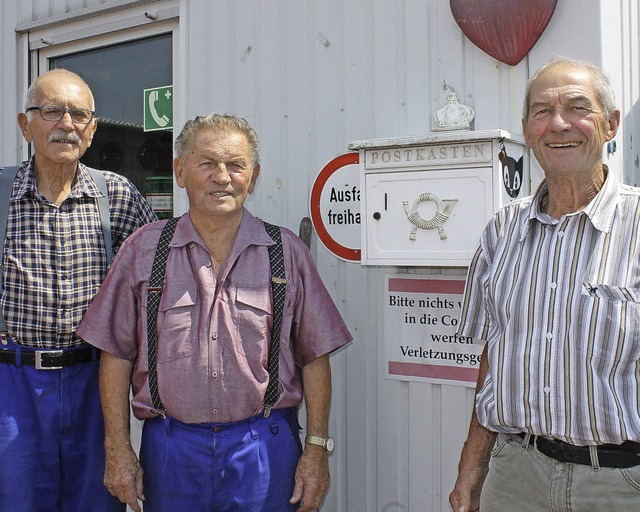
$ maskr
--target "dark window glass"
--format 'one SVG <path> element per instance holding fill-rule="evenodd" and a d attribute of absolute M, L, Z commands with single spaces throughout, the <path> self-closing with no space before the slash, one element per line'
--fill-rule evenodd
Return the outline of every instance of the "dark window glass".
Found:
<path fill-rule="evenodd" d="M 93 92 L 99 124 L 93 143 L 82 158 L 84 164 L 100 169 L 113 171 L 128 177 L 147 198 L 160 218 L 172 216 L 172 130 L 143 132 L 144 89 L 172 85 L 172 37 L 170 33 L 156 36 L 103 47 L 57 57 L 50 60 L 50 68 L 66 68 L 80 75 L 88 84 Z"/>

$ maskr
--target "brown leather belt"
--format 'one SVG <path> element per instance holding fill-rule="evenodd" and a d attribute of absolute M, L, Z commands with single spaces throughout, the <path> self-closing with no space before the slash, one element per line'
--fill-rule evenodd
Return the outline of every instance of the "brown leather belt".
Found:
<path fill-rule="evenodd" d="M 92 347 L 84 347 L 79 349 L 61 350 L 46 350 L 26 351 L 0 350 L 0 363 L 6 363 L 20 365 L 28 365 L 40 370 L 53 370 L 81 363 L 90 362 L 99 358 L 100 351 Z"/>
<path fill-rule="evenodd" d="M 540 453 L 561 462 L 565 462 L 577 464 L 588 465 L 592 464 L 588 446 L 577 446 L 555 439 L 532 435 L 529 440 L 529 445 L 534 447 Z M 601 467 L 620 468 L 627 468 L 640 465 L 640 443 L 630 441 L 626 441 L 619 445 L 613 444 L 605 444 L 597 445 L 598 462 Z M 518 436 L 524 440 L 526 434 L 519 432 Z"/>

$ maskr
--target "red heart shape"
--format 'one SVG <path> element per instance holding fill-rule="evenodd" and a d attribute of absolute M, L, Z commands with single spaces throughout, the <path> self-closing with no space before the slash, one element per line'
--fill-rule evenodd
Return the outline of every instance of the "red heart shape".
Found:
<path fill-rule="evenodd" d="M 515 65 L 523 59 L 535 44 L 547 26 L 552 16 L 556 6 L 557 0 L 450 0 L 450 7 L 454 18 L 464 34 L 477 46 L 488 54 L 500 61 L 510 65 Z"/>

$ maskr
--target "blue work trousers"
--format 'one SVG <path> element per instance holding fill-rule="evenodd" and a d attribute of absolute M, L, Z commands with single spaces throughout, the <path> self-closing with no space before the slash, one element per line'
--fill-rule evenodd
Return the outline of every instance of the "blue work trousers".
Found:
<path fill-rule="evenodd" d="M 144 512 L 174 512 L 179 510 L 205 512 L 285 512 L 297 510 L 298 506 L 288 503 L 293 493 L 295 470 L 302 451 L 296 409 L 271 410 L 270 417 L 257 416 L 235 423 L 185 424 L 170 417 L 146 420 L 143 429 L 140 459 L 144 472 Z"/>
<path fill-rule="evenodd" d="M 126 508 L 110 495 L 103 484 L 105 462 L 104 449 L 104 427 L 98 387 L 99 359 L 57 370 L 37 370 L 32 366 L 0 363 L 0 512 L 122 512 Z M 9 348 L 20 351 L 33 351 L 9 341 Z"/>

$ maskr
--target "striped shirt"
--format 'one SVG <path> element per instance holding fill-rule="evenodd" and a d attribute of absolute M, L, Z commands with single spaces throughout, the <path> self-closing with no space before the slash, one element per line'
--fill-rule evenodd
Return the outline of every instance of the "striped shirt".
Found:
<path fill-rule="evenodd" d="M 76 180 L 67 198 L 59 205 L 52 204 L 37 191 L 32 161 L 24 162 L 13 183 L 4 248 L 4 291 L 0 303 L 12 339 L 21 344 L 43 348 L 65 348 L 80 344 L 81 340 L 74 332 L 89 304 L 99 289 L 107 270 L 106 255 L 99 213 L 95 198 L 101 195 L 85 167 L 79 164 Z M 125 177 L 104 171 L 109 196 L 113 251 L 116 252 L 124 240 L 139 227 L 156 219 L 155 214 L 137 189 Z"/>
<path fill-rule="evenodd" d="M 476 399 L 476 410 L 480 423 L 491 430 L 506 433 L 528 432 L 557 438 L 576 445 L 640 441 L 640 189 L 619 183 L 610 172 L 603 187 L 592 201 L 581 211 L 555 219 L 541 211 L 540 205 L 548 190 L 544 182 L 534 196 L 511 203 L 499 211 L 485 229 L 469 269 L 461 319 L 461 334 L 486 340 L 488 344 L 488 375 Z"/>

